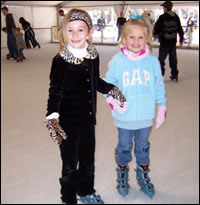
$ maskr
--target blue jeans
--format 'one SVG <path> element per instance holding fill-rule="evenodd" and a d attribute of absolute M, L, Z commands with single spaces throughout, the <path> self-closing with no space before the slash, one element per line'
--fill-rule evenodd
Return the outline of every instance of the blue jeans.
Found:
<path fill-rule="evenodd" d="M 119 139 L 117 147 L 117 158 L 116 160 L 118 165 L 124 166 L 128 164 L 132 159 L 132 154 L 131 154 L 133 146 L 133 137 L 135 136 L 134 140 L 135 144 L 134 152 L 136 159 L 136 163 L 139 165 L 148 165 L 149 163 L 149 150 L 150 144 L 148 140 L 152 127 L 147 127 L 149 128 L 145 128 L 136 130 L 130 130 L 119 128 L 118 129 L 118 139 Z"/>
<path fill-rule="evenodd" d="M 119 41 L 120 37 L 122 32 L 123 26 L 119 26 L 118 29 L 118 36 L 117 41 Z"/>
<path fill-rule="evenodd" d="M 24 48 L 19 48 L 18 50 L 19 56 L 24 56 L 23 52 Z"/>
<path fill-rule="evenodd" d="M 9 32 L 7 34 L 7 44 L 10 56 L 15 57 L 16 57 L 20 54 L 18 54 L 18 50 L 16 42 L 16 39 L 13 33 Z"/>

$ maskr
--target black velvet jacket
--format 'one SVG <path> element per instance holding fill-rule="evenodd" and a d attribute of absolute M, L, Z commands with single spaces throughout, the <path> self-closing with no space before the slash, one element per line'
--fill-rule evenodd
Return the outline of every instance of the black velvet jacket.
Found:
<path fill-rule="evenodd" d="M 53 58 L 50 76 L 50 83 L 48 103 L 47 110 L 47 116 L 54 112 L 59 113 L 60 117 L 59 116 L 60 123 L 63 128 L 66 126 L 71 125 L 83 126 L 88 125 L 96 125 L 96 111 L 97 95 L 97 91 L 106 94 L 115 86 L 108 83 L 101 79 L 99 75 L 99 55 L 94 59 L 85 59 L 82 63 L 77 65 L 67 62 L 58 54 Z"/>

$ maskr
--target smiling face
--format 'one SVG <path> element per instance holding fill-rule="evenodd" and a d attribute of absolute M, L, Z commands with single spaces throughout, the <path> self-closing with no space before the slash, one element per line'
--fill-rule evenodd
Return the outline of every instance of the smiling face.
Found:
<path fill-rule="evenodd" d="M 140 25 L 129 25 L 127 29 L 127 33 L 125 38 L 123 39 L 123 43 L 127 46 L 128 50 L 132 51 L 134 53 L 138 53 L 144 49 L 147 43 L 147 32 L 145 32 L 145 27 Z"/>
<path fill-rule="evenodd" d="M 69 44 L 74 48 L 82 48 L 84 47 L 86 42 L 91 36 L 93 32 L 91 29 L 90 31 L 87 25 L 84 21 L 80 20 L 76 20 L 74 21 L 68 22 L 66 28 L 67 40 L 68 44 Z"/>

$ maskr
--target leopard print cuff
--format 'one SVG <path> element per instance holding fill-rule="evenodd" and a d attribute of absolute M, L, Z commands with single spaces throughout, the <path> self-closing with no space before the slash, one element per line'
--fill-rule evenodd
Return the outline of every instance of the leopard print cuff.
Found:
<path fill-rule="evenodd" d="M 67 138 L 66 134 L 59 124 L 59 120 L 57 119 L 52 119 L 48 120 L 45 120 L 46 126 L 48 128 L 50 135 L 54 141 L 58 142 L 62 141 L 60 140 L 62 139 L 66 140 Z"/>
<path fill-rule="evenodd" d="M 118 100 L 122 103 L 126 102 L 126 99 L 119 89 L 117 87 L 113 87 L 113 89 L 108 92 L 108 95 L 112 96 L 113 98 Z"/>

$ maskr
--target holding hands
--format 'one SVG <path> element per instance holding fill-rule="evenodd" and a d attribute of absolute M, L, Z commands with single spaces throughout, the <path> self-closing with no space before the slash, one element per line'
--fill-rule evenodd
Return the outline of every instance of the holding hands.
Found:
<path fill-rule="evenodd" d="M 128 104 L 125 97 L 124 96 L 121 92 L 117 87 L 115 87 L 108 93 L 109 97 L 106 100 L 108 104 L 111 107 L 112 111 L 113 109 L 122 114 L 127 111 Z"/>
<path fill-rule="evenodd" d="M 106 100 L 108 104 L 111 108 L 112 110 L 116 110 L 118 112 L 122 114 L 127 110 L 127 102 L 124 102 L 122 107 L 121 104 L 119 100 L 115 99 L 111 96 L 110 95 L 107 99 L 106 97 Z"/>

